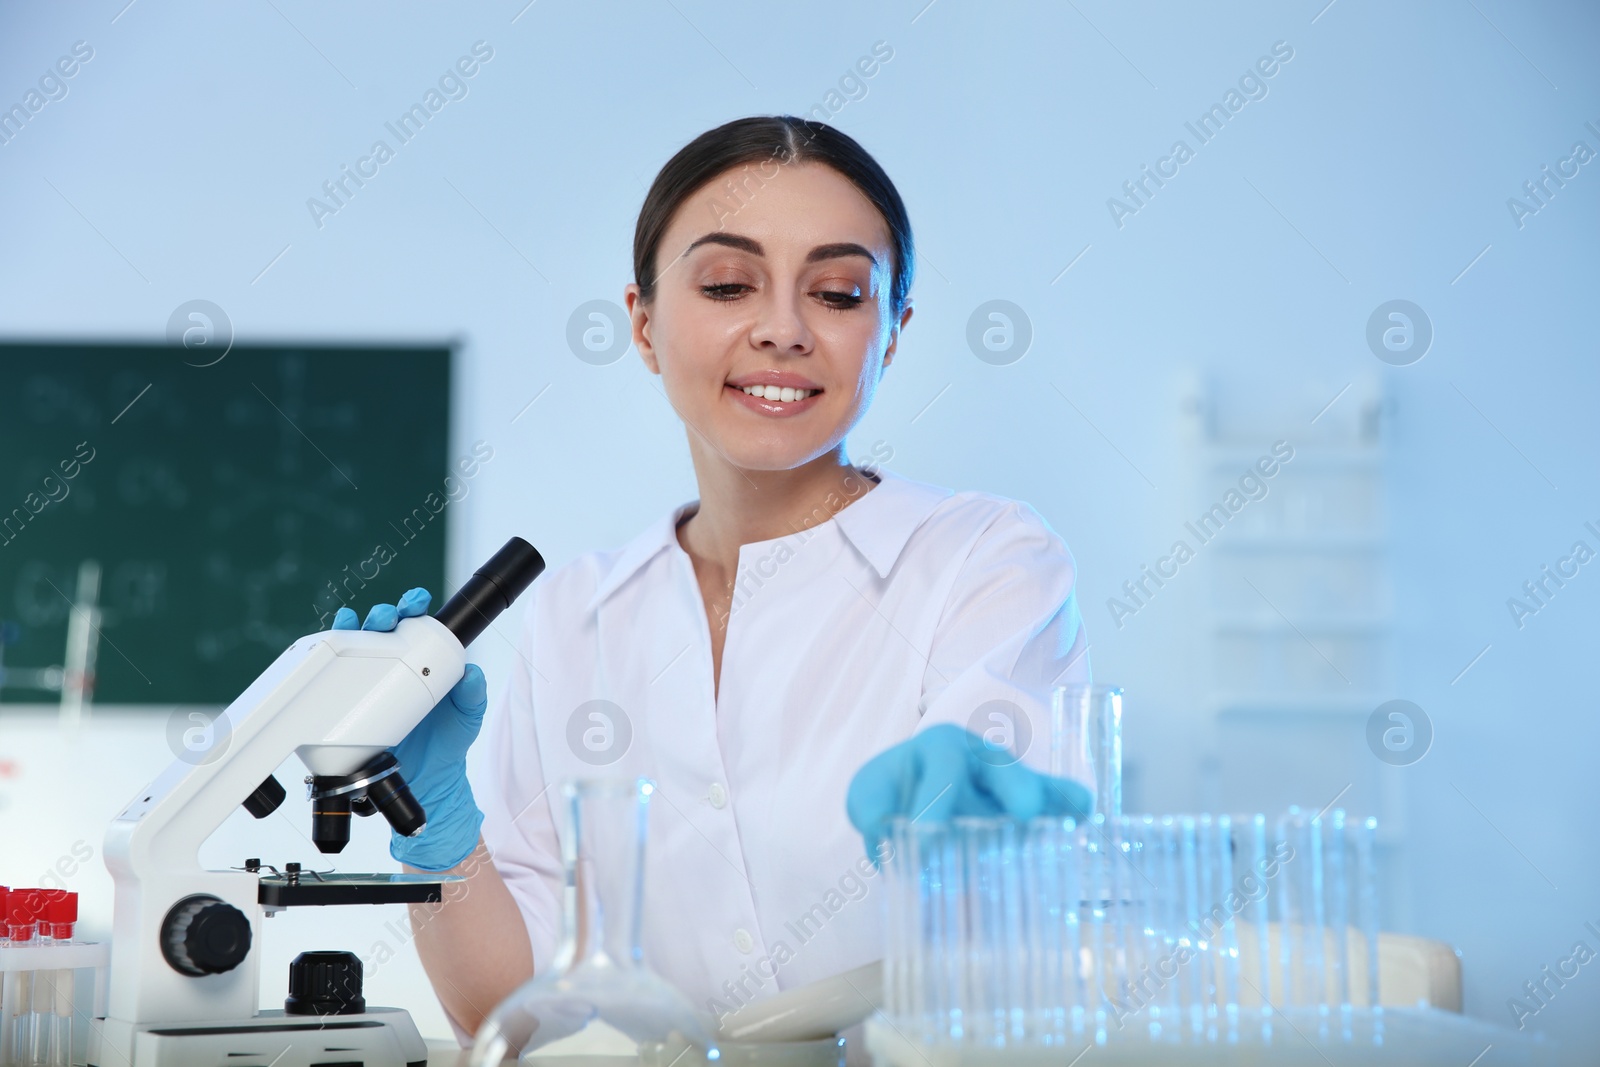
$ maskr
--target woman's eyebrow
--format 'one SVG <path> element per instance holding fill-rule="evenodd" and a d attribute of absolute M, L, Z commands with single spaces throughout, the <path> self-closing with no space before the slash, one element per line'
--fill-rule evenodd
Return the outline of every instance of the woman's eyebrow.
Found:
<path fill-rule="evenodd" d="M 684 257 L 700 246 L 706 244 L 717 244 L 747 252 L 759 256 L 765 255 L 761 244 L 753 239 L 741 235 L 719 232 L 713 232 L 704 235 L 690 244 L 683 253 Z M 815 262 L 849 256 L 862 256 L 875 266 L 879 265 L 876 258 L 865 246 L 852 242 L 837 242 L 817 246 L 808 253 L 806 262 Z"/>
<path fill-rule="evenodd" d="M 875 256 L 865 247 L 853 242 L 838 242 L 818 246 L 812 249 L 806 258 L 807 262 L 816 262 L 828 259 L 852 256 L 861 256 L 866 258 L 875 268 L 878 264 Z"/>

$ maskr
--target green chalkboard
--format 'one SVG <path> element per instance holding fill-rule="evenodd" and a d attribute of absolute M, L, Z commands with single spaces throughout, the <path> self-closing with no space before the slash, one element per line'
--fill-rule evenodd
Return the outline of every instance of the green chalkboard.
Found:
<path fill-rule="evenodd" d="M 447 453 L 451 354 L 448 347 L 236 345 L 211 366 L 195 366 L 190 351 L 174 345 L 0 343 L 0 632 L 4 637 L 0 702 L 54 702 L 83 675 L 62 668 L 92 661 L 92 704 L 208 704 L 229 702 L 296 637 L 326 627 L 342 601 L 359 610 L 420 584 L 442 594 L 448 505 L 459 493 L 460 471 Z"/>

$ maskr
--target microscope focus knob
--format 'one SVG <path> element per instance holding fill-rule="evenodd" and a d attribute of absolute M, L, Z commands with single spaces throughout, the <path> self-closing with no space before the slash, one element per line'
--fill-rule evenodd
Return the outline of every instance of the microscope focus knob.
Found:
<path fill-rule="evenodd" d="M 287 1015 L 331 1015 L 362 1014 L 366 1009 L 363 993 L 363 966 L 359 957 L 349 951 L 308 951 L 300 953 L 290 964 L 289 993 L 283 1009 Z"/>
<path fill-rule="evenodd" d="M 195 895 L 182 899 L 170 909 L 163 922 L 161 941 L 162 953 L 169 964 L 181 974 L 194 977 L 224 973 L 233 969 L 245 960 L 251 947 L 252 937 L 249 918 L 237 908 L 213 896 Z"/>

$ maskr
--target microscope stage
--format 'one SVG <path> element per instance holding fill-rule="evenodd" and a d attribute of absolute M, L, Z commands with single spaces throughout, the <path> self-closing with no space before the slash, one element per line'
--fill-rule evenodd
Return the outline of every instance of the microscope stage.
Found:
<path fill-rule="evenodd" d="M 466 881 L 458 875 L 406 874 L 350 874 L 301 872 L 293 876 L 267 875 L 260 877 L 258 903 L 267 908 L 361 904 L 428 903 L 441 901 L 443 884 Z"/>

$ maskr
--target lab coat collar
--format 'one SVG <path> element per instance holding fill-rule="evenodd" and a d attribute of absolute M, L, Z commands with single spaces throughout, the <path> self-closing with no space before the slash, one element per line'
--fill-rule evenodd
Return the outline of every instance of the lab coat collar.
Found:
<path fill-rule="evenodd" d="M 952 492 L 948 489 L 912 480 L 879 468 L 880 485 L 836 514 L 831 521 L 836 523 L 844 536 L 881 577 L 886 579 L 913 533 Z"/>
<path fill-rule="evenodd" d="M 914 532 L 944 500 L 953 495 L 951 490 L 906 478 L 878 467 L 879 485 L 829 519 L 882 579 L 887 577 Z M 663 550 L 678 547 L 676 529 L 681 518 L 698 506 L 698 500 L 674 508 L 625 545 L 609 572 L 604 576 L 587 606 L 591 612 Z"/>

